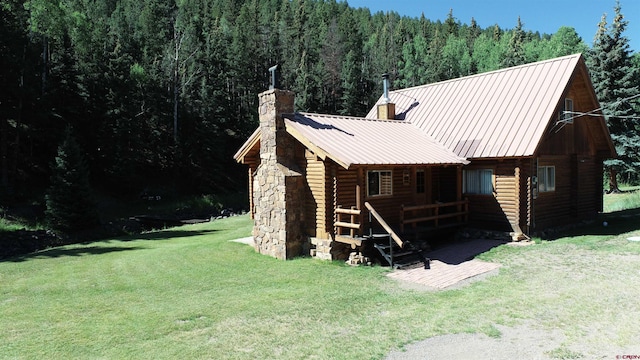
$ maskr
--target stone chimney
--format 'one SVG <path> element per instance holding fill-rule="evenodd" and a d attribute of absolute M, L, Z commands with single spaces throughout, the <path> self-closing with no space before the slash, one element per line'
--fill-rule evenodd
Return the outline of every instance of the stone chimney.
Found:
<path fill-rule="evenodd" d="M 297 256 L 303 255 L 304 250 L 308 249 L 308 240 L 303 231 L 304 199 L 304 190 L 303 178 L 297 167 L 295 159 L 296 140 L 285 131 L 284 114 L 292 114 L 294 110 L 294 92 L 276 89 L 272 89 L 259 94 L 260 144 L 260 164 L 257 169 L 253 181 L 254 217 L 254 226 L 253 233 L 256 252 L 269 255 L 279 259 L 287 259 Z"/>
<path fill-rule="evenodd" d="M 383 81 L 383 103 L 377 106 L 377 111 L 378 119 L 385 120 L 391 120 L 395 119 L 395 104 L 390 101 L 389 94 L 389 75 L 385 73 L 382 75 Z"/>

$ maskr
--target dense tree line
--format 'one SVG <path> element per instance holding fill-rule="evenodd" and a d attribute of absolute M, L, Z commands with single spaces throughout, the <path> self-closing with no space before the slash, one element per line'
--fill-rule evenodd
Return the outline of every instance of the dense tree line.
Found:
<path fill-rule="evenodd" d="M 50 166 L 69 126 L 73 128 L 79 146 L 85 151 L 93 185 L 120 194 L 135 194 L 146 187 L 164 185 L 183 190 L 214 193 L 246 187 L 243 168 L 233 164 L 232 154 L 257 126 L 256 94 L 268 88 L 268 68 L 278 63 L 281 87 L 295 91 L 298 110 L 363 116 L 381 93 L 380 74 L 390 72 L 395 88 L 413 86 L 589 50 L 573 28 L 565 27 L 550 35 L 525 30 L 521 19 L 515 19 L 513 29 L 503 29 L 497 25 L 482 29 L 472 18 L 464 24 L 450 12 L 444 22 L 430 20 L 423 16 L 406 17 L 394 12 L 372 14 L 367 8 L 352 9 L 347 3 L 331 0 L 0 0 L 0 63 L 1 195 L 22 195 L 49 186 Z"/>

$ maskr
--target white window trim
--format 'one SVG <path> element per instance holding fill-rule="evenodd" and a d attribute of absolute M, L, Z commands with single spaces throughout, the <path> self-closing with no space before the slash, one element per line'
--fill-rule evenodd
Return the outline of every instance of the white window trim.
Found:
<path fill-rule="evenodd" d="M 393 195 L 393 170 L 367 170 L 367 196 L 369 197 L 388 196 Z M 378 173 L 378 185 L 377 194 L 371 194 L 370 187 L 369 177 L 371 173 Z M 382 173 L 388 173 L 390 182 L 389 193 L 382 193 L 381 183 Z"/>

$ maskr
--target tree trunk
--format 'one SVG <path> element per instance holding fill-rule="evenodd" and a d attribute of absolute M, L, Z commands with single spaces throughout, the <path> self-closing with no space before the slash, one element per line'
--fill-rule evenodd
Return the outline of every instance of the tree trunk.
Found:
<path fill-rule="evenodd" d="M 2 175 L 1 179 L 3 188 L 8 188 L 9 181 L 8 176 L 8 153 L 8 139 L 7 135 L 8 129 L 7 119 L 0 119 L 0 146 L 1 168 Z"/>
<path fill-rule="evenodd" d="M 47 37 L 44 34 L 43 37 L 42 63 L 41 86 L 41 95 L 44 96 L 46 92 L 46 87 L 48 71 L 48 61 L 49 57 L 48 54 L 49 50 L 48 41 Z"/>
<path fill-rule="evenodd" d="M 617 172 L 615 169 L 611 168 L 610 170 L 609 168 L 609 192 L 612 193 L 619 193 L 620 191 L 618 186 L 617 177 Z"/>
<path fill-rule="evenodd" d="M 179 92 L 179 55 L 181 44 L 182 38 L 178 39 L 179 35 L 174 21 L 174 47 L 173 80 L 173 128 L 174 132 L 173 134 L 174 144 L 178 144 L 178 130 Z"/>

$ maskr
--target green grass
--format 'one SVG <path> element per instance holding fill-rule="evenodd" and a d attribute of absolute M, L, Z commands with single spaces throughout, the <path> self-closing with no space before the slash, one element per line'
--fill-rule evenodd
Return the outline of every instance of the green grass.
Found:
<path fill-rule="evenodd" d="M 251 221 L 246 215 L 212 222 L 123 238 L 57 248 L 6 260 L 0 263 L 0 358 L 64 359 L 115 358 L 318 359 L 382 359 L 391 349 L 435 335 L 451 333 L 482 333 L 497 339 L 502 335 L 495 325 L 514 326 L 525 323 L 548 329 L 561 329 L 567 341 L 550 355 L 555 358 L 606 357 L 617 352 L 598 353 L 611 347 L 624 348 L 640 343 L 640 244 L 625 240 L 627 236 L 640 234 L 637 217 L 625 218 L 605 228 L 598 224 L 583 228 L 579 235 L 523 247 L 498 246 L 480 258 L 502 264 L 499 274 L 455 291 L 427 292 L 406 289 L 384 275 L 389 269 L 378 267 L 350 267 L 338 262 L 325 262 L 309 258 L 281 261 L 255 253 L 250 246 L 227 241 L 251 234 Z"/>
<path fill-rule="evenodd" d="M 38 230 L 43 228 L 42 224 L 31 224 L 27 221 L 15 220 L 11 220 L 4 217 L 0 216 L 0 232 L 7 231 L 14 231 L 26 229 L 29 230 Z"/>
<path fill-rule="evenodd" d="M 640 189 L 634 188 L 623 189 L 625 192 L 617 194 L 608 194 L 604 196 L 604 212 L 612 212 L 640 208 Z"/>

